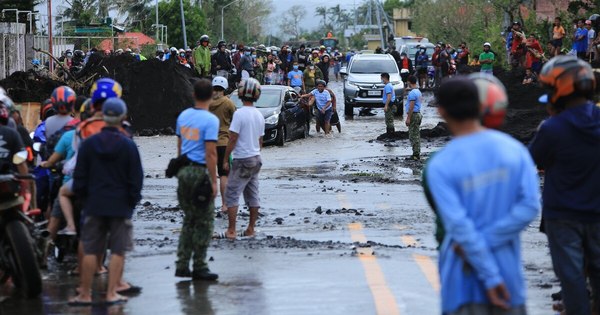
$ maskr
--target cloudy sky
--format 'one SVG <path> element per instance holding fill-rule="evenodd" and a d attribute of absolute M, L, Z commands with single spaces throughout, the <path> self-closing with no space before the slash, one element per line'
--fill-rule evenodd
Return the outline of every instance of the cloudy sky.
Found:
<path fill-rule="evenodd" d="M 317 25 L 321 19 L 313 13 L 316 7 L 326 5 L 329 7 L 340 4 L 343 9 L 347 9 L 349 10 L 353 8 L 354 4 L 358 5 L 364 0 L 272 0 L 273 6 L 273 10 L 270 23 L 267 22 L 266 24 L 271 24 L 273 27 L 279 23 L 284 12 L 292 6 L 295 5 L 301 5 L 305 7 L 308 13 L 304 28 L 309 29 L 311 25 Z M 61 12 L 66 4 L 63 0 L 53 0 L 52 2 L 54 15 Z M 43 14 L 47 14 L 47 5 L 45 0 L 43 3 L 36 8 Z"/>

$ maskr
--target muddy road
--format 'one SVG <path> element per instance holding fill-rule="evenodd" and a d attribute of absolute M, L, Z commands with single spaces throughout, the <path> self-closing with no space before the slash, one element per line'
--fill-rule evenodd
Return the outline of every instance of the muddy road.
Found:
<path fill-rule="evenodd" d="M 342 121 L 342 134 L 335 132 L 332 140 L 312 131 L 309 138 L 288 143 L 283 147 L 268 147 L 263 150 L 263 169 L 261 173 L 261 197 L 263 206 L 257 228 L 259 232 L 256 239 L 214 240 L 209 250 L 210 268 L 220 276 L 219 282 L 211 284 L 183 280 L 173 277 L 175 254 L 182 215 L 176 200 L 176 180 L 164 178 L 164 169 L 176 150 L 176 137 L 149 137 L 136 139 L 142 154 L 146 177 L 142 203 L 137 210 L 134 223 L 136 248 L 127 259 L 125 276 L 128 281 L 143 288 L 143 292 L 125 304 L 108 308 L 101 304 L 105 276 L 97 277 L 94 299 L 100 303 L 90 308 L 74 308 L 67 306 L 67 299 L 73 295 L 77 279 L 66 274 L 70 264 L 51 263 L 45 275 L 44 294 L 40 299 L 25 301 L 6 297 L 0 305 L 0 314 L 440 314 L 439 285 L 437 274 L 437 254 L 432 213 L 427 204 L 420 183 L 422 162 L 408 162 L 403 159 L 411 154 L 408 140 L 385 143 L 374 140 L 385 130 L 383 110 L 374 110 L 378 115 Z M 559 290 L 553 274 L 544 236 L 537 231 L 538 222 L 534 222 L 524 234 L 523 251 L 528 287 L 528 310 L 530 314 L 547 314 L 551 312 L 550 294 Z M 433 128 L 439 121 L 435 108 L 425 107 L 422 128 Z M 425 156 L 443 146 L 446 138 L 421 142 Z M 215 231 L 225 231 L 227 222 L 225 218 L 216 218 Z M 248 221 L 248 211 L 244 210 L 239 213 L 238 230 Z M 331 86 L 341 99 L 341 83 L 332 82 Z M 402 122 L 396 121 L 396 130 L 407 130 Z M 337 109 L 343 114 L 343 103 Z M 220 197 L 215 204 L 220 208 Z"/>

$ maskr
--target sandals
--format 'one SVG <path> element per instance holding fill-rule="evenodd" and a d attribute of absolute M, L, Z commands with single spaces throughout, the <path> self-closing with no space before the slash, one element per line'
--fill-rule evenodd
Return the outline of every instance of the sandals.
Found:
<path fill-rule="evenodd" d="M 118 305 L 123 304 L 129 301 L 128 300 L 128 299 L 122 296 L 119 296 L 117 299 L 112 301 L 106 300 L 105 303 L 108 306 Z"/>
<path fill-rule="evenodd" d="M 236 234 L 236 238 L 231 238 L 228 236 L 226 231 L 218 232 L 216 232 L 214 233 L 212 238 L 215 239 L 225 239 L 232 240 L 232 241 L 238 238 L 245 239 L 251 239 L 255 237 L 257 235 L 248 235 L 246 230 L 242 231 L 240 231 Z"/>
<path fill-rule="evenodd" d="M 92 306 L 93 303 L 90 301 L 82 301 L 77 297 L 73 298 L 73 299 L 68 301 L 68 305 L 70 306 L 79 307 L 85 307 Z"/>

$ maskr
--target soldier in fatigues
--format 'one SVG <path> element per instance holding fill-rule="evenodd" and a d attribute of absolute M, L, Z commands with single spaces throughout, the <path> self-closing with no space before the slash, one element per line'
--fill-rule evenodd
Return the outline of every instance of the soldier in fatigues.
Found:
<path fill-rule="evenodd" d="M 382 73 L 381 76 L 382 81 L 385 85 L 383 92 L 382 104 L 384 104 L 384 108 L 386 128 L 386 132 L 389 134 L 395 132 L 394 121 L 394 112 L 396 111 L 396 107 L 395 103 L 396 101 L 396 97 L 395 92 L 393 86 L 390 82 L 390 77 L 389 73 Z"/>
<path fill-rule="evenodd" d="M 406 125 L 409 129 L 409 137 L 413 153 L 412 155 L 406 159 L 415 160 L 420 160 L 420 128 L 422 117 L 420 112 L 422 101 L 422 93 L 417 87 L 417 78 L 414 76 L 409 76 L 408 81 L 409 86 L 411 89 L 407 97 L 407 101 L 405 107 L 405 111 L 407 114 Z"/>
<path fill-rule="evenodd" d="M 208 111 L 212 96 L 212 83 L 205 79 L 200 79 L 194 86 L 195 105 L 181 113 L 177 120 L 178 151 L 181 167 L 177 173 L 178 183 L 178 199 L 184 214 L 183 225 L 178 245 L 175 277 L 191 277 L 196 280 L 216 280 L 218 275 L 211 273 L 206 262 L 206 252 L 213 233 L 214 198 L 217 192 L 216 162 L 217 158 L 216 144 L 218 139 L 219 121 L 217 117 Z M 193 273 L 189 268 L 189 262 L 193 254 Z"/>

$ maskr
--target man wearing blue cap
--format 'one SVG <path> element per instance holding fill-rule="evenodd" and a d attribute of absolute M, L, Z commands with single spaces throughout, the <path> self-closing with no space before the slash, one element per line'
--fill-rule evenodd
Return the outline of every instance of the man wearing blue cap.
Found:
<path fill-rule="evenodd" d="M 99 133 L 88 138 L 79 148 L 76 167 L 73 176 L 73 191 L 85 201 L 82 213 L 86 215 L 82 226 L 81 241 L 83 245 L 84 256 L 81 271 L 81 293 L 69 302 L 70 305 L 81 306 L 91 305 L 91 288 L 94 271 L 96 270 L 97 256 L 103 255 L 108 242 L 111 255 L 106 303 L 111 304 L 125 303 L 127 299 L 116 292 L 123 270 L 125 252 L 133 249 L 133 235 L 131 218 L 136 204 L 140 201 L 143 181 L 143 172 L 139 152 L 134 142 L 122 133 L 119 129 L 127 111 L 125 103 L 120 98 L 108 98 L 102 106 L 103 119 L 107 125 Z"/>

